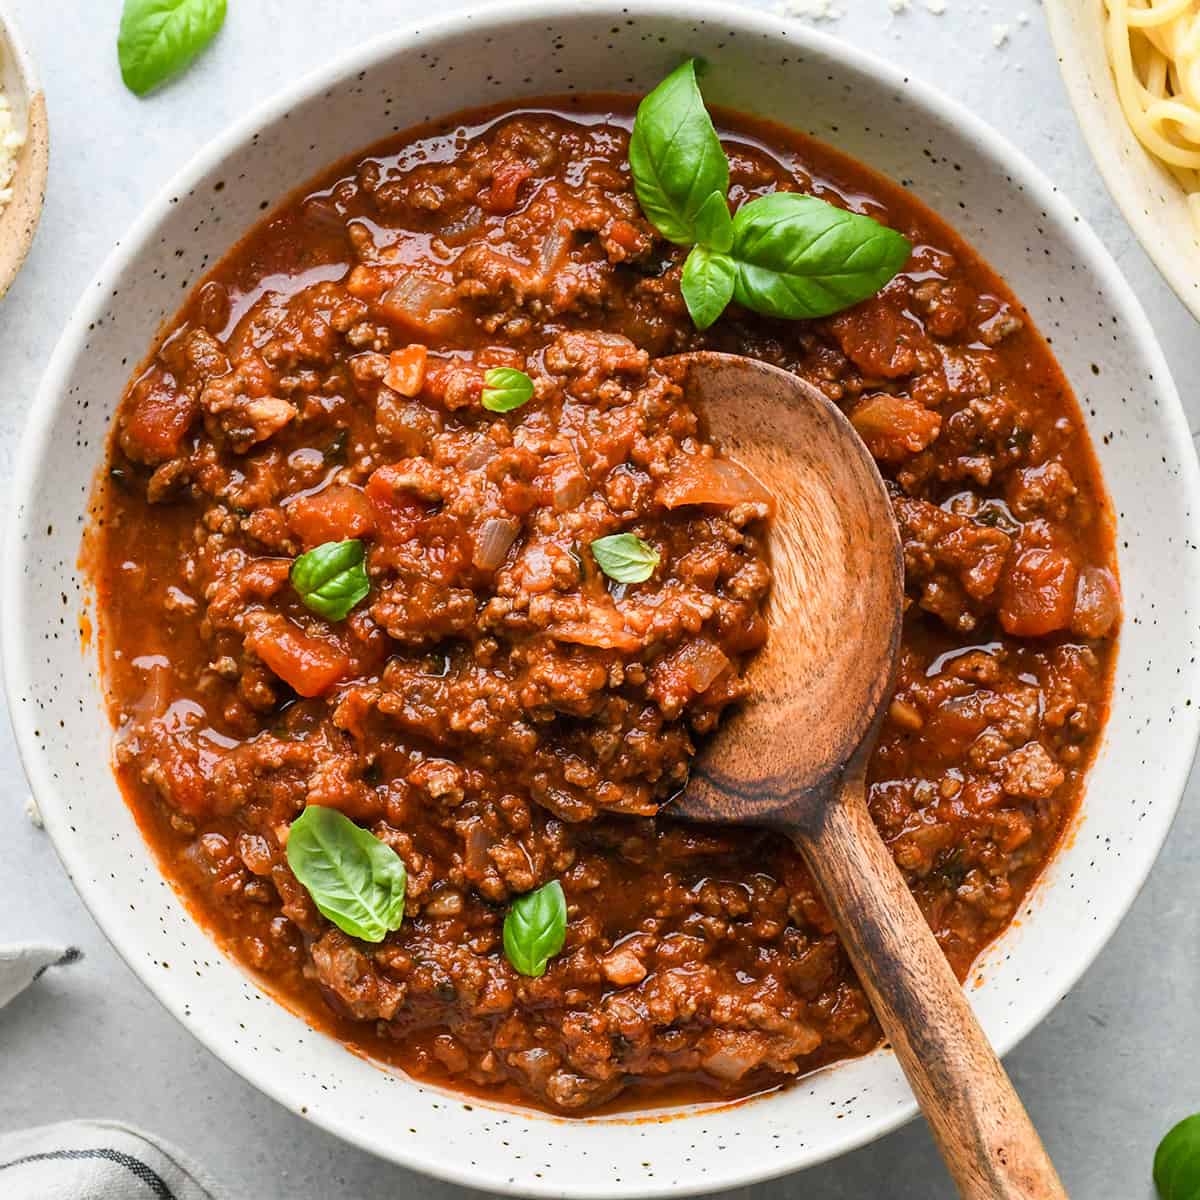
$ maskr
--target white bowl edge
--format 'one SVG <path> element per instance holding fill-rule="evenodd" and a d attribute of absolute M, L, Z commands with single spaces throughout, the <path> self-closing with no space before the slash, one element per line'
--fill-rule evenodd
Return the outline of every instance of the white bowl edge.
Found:
<path fill-rule="evenodd" d="M 418 30 L 385 34 L 296 83 L 208 145 L 167 185 L 113 252 L 77 306 L 47 369 L 21 448 L 7 532 L 8 557 L 24 569 L 7 573 L 3 586 L 5 675 L 20 752 L 49 830 L 68 872 L 115 947 L 170 1010 L 227 1063 L 294 1112 L 304 1107 L 302 1096 L 289 1091 L 262 1061 L 230 1044 L 227 1029 L 199 1020 L 172 978 L 164 977 L 122 913 L 123 902 L 90 877 L 87 842 L 74 833 L 41 743 L 34 645 L 20 631 L 37 627 L 35 589 L 27 580 L 38 482 L 55 432 L 54 422 L 93 321 L 102 316 L 111 293 L 177 201 L 213 172 L 232 151 L 311 96 L 381 64 L 411 44 L 427 51 L 471 28 L 490 31 L 532 23 L 568 26 L 576 19 L 604 13 L 624 22 L 626 10 L 602 0 L 499 4 L 475 13 L 453 14 Z M 1099 281 L 1154 377 L 1163 437 L 1178 454 L 1179 482 L 1193 520 L 1200 511 L 1200 484 L 1191 441 L 1169 374 L 1144 314 L 1102 245 L 1073 208 L 1020 153 L 982 122 L 903 72 L 818 32 L 741 9 L 700 2 L 688 6 L 688 19 L 700 25 L 729 27 L 745 37 L 785 38 L 795 51 L 840 63 L 848 73 L 873 76 L 884 87 L 903 94 L 933 122 L 951 122 L 987 156 L 1005 164 L 1017 185 L 1034 195 Z M 879 1074 L 879 1062 L 887 1062 L 888 1080 L 874 1084 L 888 1110 L 811 1148 L 794 1139 L 775 1154 L 726 1155 L 708 1170 L 670 1179 L 658 1174 L 611 1181 L 587 1175 L 585 1161 L 575 1158 L 538 1178 L 521 1166 L 513 1174 L 460 1161 L 435 1134 L 428 1143 L 386 1146 L 330 1105 L 309 1101 L 309 1118 L 364 1148 L 457 1183 L 515 1194 L 611 1197 L 677 1195 L 741 1185 L 823 1161 L 884 1134 L 916 1112 L 890 1059 L 874 1056 L 836 1069 L 842 1078 Z M 1120 902 L 1109 906 L 1103 924 L 1055 964 L 1055 984 L 1014 1018 L 1000 1020 L 987 1010 L 988 985 L 972 996 L 1003 1053 L 1034 1027 L 1082 974 L 1132 903 L 1170 826 L 1188 772 L 1200 719 L 1195 704 L 1177 714 L 1176 736 L 1189 750 L 1171 755 L 1159 785 L 1168 797 L 1146 811 L 1137 868 L 1123 879 Z M 733 1136 L 741 1114 L 771 1124 L 775 1098 L 683 1121 L 647 1121 L 646 1130 L 701 1123 L 689 1136 L 698 1137 Z M 635 1126 L 617 1122 L 564 1123 L 492 1111 L 494 1121 L 528 1122 L 553 1142 L 552 1130 L 588 1130 L 601 1148 L 608 1133 Z M 649 0 L 634 9 L 639 23 L 679 24 L 677 9 L 659 0 Z M 984 960 L 984 976 L 1017 941 L 1036 934 L 1036 922 L 1011 932 Z M 1061 857 L 1051 867 L 1036 894 L 1047 895 L 1066 868 Z M 1194 567 L 1185 581 L 1192 601 L 1200 590 Z M 1074 835 L 1087 837 L 1087 800 Z M 309 1052 L 327 1039 L 301 1038 Z M 439 1094 L 432 1089 L 413 1088 L 422 1097 Z M 117 395 L 104 397 L 110 412 Z M 100 451 L 84 449 L 93 462 Z M 1200 681 L 1192 666 L 1190 685 Z"/>

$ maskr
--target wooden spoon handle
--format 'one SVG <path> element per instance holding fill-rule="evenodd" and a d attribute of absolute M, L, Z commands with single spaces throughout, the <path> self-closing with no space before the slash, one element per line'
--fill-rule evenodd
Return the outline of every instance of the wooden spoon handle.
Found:
<path fill-rule="evenodd" d="M 1066 1200 L 1066 1193 L 1032 1123 L 965 998 L 962 989 L 870 817 L 865 800 L 861 772 L 851 770 L 841 789 L 822 810 L 819 824 L 791 832 L 823 894 L 879 1020 L 909 1080 L 963 1200 Z"/>

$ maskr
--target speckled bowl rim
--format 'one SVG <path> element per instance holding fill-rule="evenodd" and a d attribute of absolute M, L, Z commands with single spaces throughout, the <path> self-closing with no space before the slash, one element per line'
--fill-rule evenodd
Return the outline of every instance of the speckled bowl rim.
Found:
<path fill-rule="evenodd" d="M 304 99 L 403 52 L 433 46 L 439 39 L 537 21 L 568 23 L 577 15 L 679 19 L 679 7 L 668 0 L 642 0 L 628 7 L 608 0 L 517 0 L 394 30 L 358 46 L 264 102 L 205 147 L 162 189 L 114 249 L 71 316 L 52 357 L 30 415 L 18 457 L 6 531 L 9 564 L 0 592 L 6 614 L 17 612 L 26 564 L 24 498 L 30 495 L 42 461 L 49 449 L 53 413 L 66 401 L 64 384 L 94 320 L 150 231 L 156 227 L 176 197 L 185 194 L 232 151 Z M 937 120 L 950 120 L 1034 198 L 1059 227 L 1072 230 L 1077 250 L 1120 303 L 1120 312 L 1154 374 L 1164 435 L 1182 449 L 1179 484 L 1194 511 L 1200 511 L 1200 478 L 1188 428 L 1166 362 L 1145 314 L 1104 245 L 1073 207 L 1028 158 L 965 107 L 888 62 L 816 30 L 745 8 L 699 0 L 687 6 L 687 16 L 762 38 L 786 37 L 790 46 L 829 57 L 856 73 L 869 74 L 904 93 L 906 103 Z M 821 1163 L 880 1138 L 910 1120 L 918 1111 L 914 1101 L 876 1118 L 863 1130 L 750 1163 L 729 1154 L 686 1180 L 613 1183 L 603 1179 L 582 1179 L 568 1191 L 527 1176 L 506 1181 L 485 1169 L 439 1157 L 438 1147 L 381 1145 L 331 1108 L 308 1104 L 304 1117 L 359 1148 L 444 1180 L 505 1194 L 611 1198 L 689 1195 L 759 1182 Z M 1151 852 L 1120 880 L 1125 901 L 1079 940 L 1084 948 L 996 1042 L 999 1053 L 1007 1053 L 1038 1025 L 1096 958 L 1139 893 L 1175 817 L 1200 732 L 1200 705 L 1180 713 L 1167 787 L 1171 801 L 1156 808 Z M 93 910 L 82 850 L 68 836 L 48 764 L 37 742 L 34 713 L 16 702 L 37 670 L 12 617 L 3 623 L 4 678 L 19 751 L 47 829 L 83 901 Z M 148 968 L 135 940 L 116 919 L 101 924 L 111 943 L 151 991 L 185 1027 L 230 1068 L 291 1111 L 300 1113 L 296 1099 L 285 1093 L 251 1055 L 242 1055 L 220 1029 L 195 1026 Z M 576 1122 L 577 1135 L 586 1137 L 587 1122 Z M 1200 684 L 1200 665 L 1191 670 Z M 749 1104 L 770 1104 L 769 1097 Z"/>

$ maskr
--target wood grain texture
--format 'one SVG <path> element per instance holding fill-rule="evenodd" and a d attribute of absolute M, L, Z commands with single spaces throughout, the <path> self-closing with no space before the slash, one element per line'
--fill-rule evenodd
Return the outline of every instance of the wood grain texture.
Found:
<path fill-rule="evenodd" d="M 793 834 L 827 903 L 879 1021 L 906 1074 L 963 1200 L 1060 1200 L 1067 1195 L 1020 1100 L 979 1025 L 961 987 L 873 823 L 866 805 L 863 772 L 866 756 L 861 756 L 820 809 L 819 818 Z"/>
<path fill-rule="evenodd" d="M 772 493 L 776 509 L 769 534 L 773 586 L 766 610 L 768 640 L 746 669 L 751 699 L 723 719 L 720 729 L 697 756 L 683 804 L 689 816 L 702 820 L 707 796 L 718 811 L 709 819 L 756 821 L 779 818 L 780 799 L 823 785 L 832 765 L 845 763 L 869 733 L 879 706 L 890 693 L 893 663 L 899 646 L 903 576 L 899 540 L 883 480 L 847 418 L 814 387 L 784 370 L 738 356 L 704 352 L 667 360 L 681 365 L 688 400 L 700 411 L 707 435 Z"/>
<path fill-rule="evenodd" d="M 774 585 L 767 611 L 768 641 L 747 671 L 752 696 L 699 751 L 685 793 L 674 802 L 676 815 L 698 821 L 768 825 L 789 834 L 809 864 L 882 1027 L 905 1071 L 956 1185 L 965 1200 L 1064 1200 L 1065 1192 L 1031 1122 L 973 1013 L 960 986 L 870 816 L 865 797 L 865 772 L 894 676 L 902 622 L 903 561 L 890 501 L 876 466 L 845 416 L 813 386 L 777 368 L 735 356 L 703 352 L 672 361 L 711 438 L 770 490 L 777 505 L 770 537 Z"/>

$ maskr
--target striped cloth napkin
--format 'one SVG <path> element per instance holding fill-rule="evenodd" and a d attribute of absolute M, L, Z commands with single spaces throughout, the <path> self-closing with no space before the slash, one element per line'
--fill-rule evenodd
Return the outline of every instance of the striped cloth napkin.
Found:
<path fill-rule="evenodd" d="M 80 1120 L 38 1127 L 0 1136 L 0 1194 L 7 1200 L 227 1200 L 227 1194 L 173 1148 L 147 1134 L 117 1122 Z"/>
<path fill-rule="evenodd" d="M 228 1193 L 171 1146 L 148 1134 L 118 1122 L 79 1120 L 0 1134 L 0 1196 L 5 1200 L 231 1200 Z M 70 963 L 79 957 L 78 951 L 43 944 L 27 943 L 0 947 L 0 1008 L 13 999 L 51 967 Z"/>

